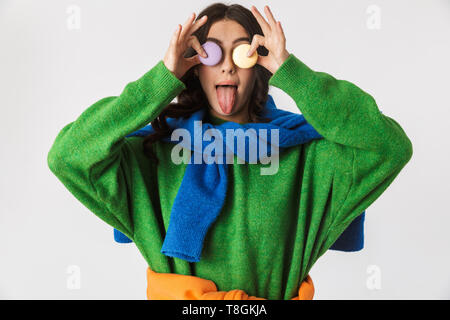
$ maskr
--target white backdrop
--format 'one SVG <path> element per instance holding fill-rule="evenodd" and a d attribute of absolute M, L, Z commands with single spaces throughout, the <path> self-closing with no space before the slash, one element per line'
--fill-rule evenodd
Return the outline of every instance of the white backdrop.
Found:
<path fill-rule="evenodd" d="M 176 25 L 184 23 L 191 11 L 198 13 L 212 1 L 77 0 L 67 1 L 0 0 L 0 30 L 1 150 L 0 165 L 3 170 L 0 185 L 0 299 L 146 299 L 146 263 L 134 245 L 122 245 L 114 243 L 112 228 L 99 219 L 72 196 L 47 167 L 47 154 L 59 130 L 77 117 L 94 102 L 104 97 L 119 94 L 127 83 L 136 80 L 163 58 Z M 413 157 L 390 187 L 366 212 L 365 249 L 359 253 L 326 252 L 310 272 L 316 287 L 315 299 L 450 299 L 449 212 L 446 203 L 449 192 L 449 112 L 450 1 L 372 0 L 268 1 L 235 1 L 249 8 L 253 4 L 262 12 L 265 4 L 270 6 L 277 20 L 281 19 L 287 40 L 287 49 L 312 68 L 352 82 L 373 96 L 382 112 L 398 121 L 413 143 Z M 270 91 L 279 107 L 299 112 L 294 102 L 281 90 L 272 87 Z"/>

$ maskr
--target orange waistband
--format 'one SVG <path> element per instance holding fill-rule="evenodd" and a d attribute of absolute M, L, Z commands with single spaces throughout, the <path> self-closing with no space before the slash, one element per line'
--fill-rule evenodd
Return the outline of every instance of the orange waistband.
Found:
<path fill-rule="evenodd" d="M 182 275 L 170 273 L 159 273 L 155 272 L 148 267 L 147 272 L 147 298 L 150 300 L 266 300 L 266 299 L 253 296 L 249 296 L 242 290 L 237 289 L 229 291 L 218 291 L 216 286 L 213 281 L 194 276 Z M 314 295 L 314 284 L 309 274 L 306 279 L 302 282 L 298 291 L 298 295 L 290 300 L 312 300 Z"/>

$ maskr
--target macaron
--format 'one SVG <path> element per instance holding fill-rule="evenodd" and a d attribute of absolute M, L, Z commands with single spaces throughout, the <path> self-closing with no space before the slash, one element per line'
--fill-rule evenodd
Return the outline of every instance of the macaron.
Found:
<path fill-rule="evenodd" d="M 205 58 L 199 55 L 199 59 L 202 64 L 209 66 L 213 66 L 217 64 L 221 59 L 222 55 L 222 51 L 219 45 L 214 42 L 210 41 L 206 41 L 202 46 L 204 50 L 205 50 L 207 54 L 207 58 Z"/>
<path fill-rule="evenodd" d="M 242 44 L 238 46 L 233 50 L 233 52 L 232 57 L 234 62 L 238 67 L 243 68 L 249 68 L 253 67 L 256 63 L 258 59 L 258 54 L 256 50 L 251 57 L 247 57 L 247 53 L 250 49 L 251 48 L 250 44 Z"/>

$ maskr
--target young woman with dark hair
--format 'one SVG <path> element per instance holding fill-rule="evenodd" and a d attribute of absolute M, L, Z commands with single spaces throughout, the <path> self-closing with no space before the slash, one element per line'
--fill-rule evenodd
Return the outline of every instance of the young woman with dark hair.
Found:
<path fill-rule="evenodd" d="M 286 40 L 281 24 L 265 6 L 266 20 L 254 6 L 249 10 L 239 5 L 215 3 L 203 10 L 195 20 L 195 13 L 174 32 L 165 57 L 139 79 L 128 84 L 120 95 L 99 100 L 60 131 L 48 155 L 48 166 L 74 196 L 99 217 L 131 239 L 136 245 L 148 264 L 148 299 L 313 299 L 314 288 L 309 272 L 318 258 L 326 252 L 353 221 L 385 191 L 413 155 L 411 142 L 396 121 L 380 112 L 373 97 L 348 81 L 336 79 L 327 73 L 314 71 L 286 50 Z M 280 146 L 277 171 L 273 174 L 260 174 L 267 163 L 238 162 L 238 154 L 232 154 L 233 163 L 196 164 L 174 161 L 174 133 L 181 128 L 194 133 L 193 119 L 204 120 L 201 129 L 254 131 L 261 138 L 258 128 L 271 129 L 271 138 L 279 136 L 279 143 L 270 142 L 271 151 Z M 302 115 L 278 110 L 268 92 L 269 84 L 282 89 L 295 101 Z M 248 57 L 258 57 L 255 66 L 240 68 L 234 54 L 241 44 L 249 44 Z M 200 59 L 209 57 L 202 46 L 209 41 L 219 45 L 221 59 L 215 65 L 207 65 Z M 191 147 L 191 161 L 197 151 Z M 176 96 L 178 102 L 170 103 Z"/>

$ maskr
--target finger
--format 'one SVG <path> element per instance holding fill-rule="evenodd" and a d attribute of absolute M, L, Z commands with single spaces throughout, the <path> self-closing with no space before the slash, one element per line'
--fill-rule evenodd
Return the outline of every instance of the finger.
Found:
<path fill-rule="evenodd" d="M 191 35 L 198 29 L 203 25 L 205 24 L 207 20 L 207 16 L 206 15 L 196 21 L 190 30 L 189 34 Z"/>
<path fill-rule="evenodd" d="M 194 55 L 194 56 L 187 58 L 186 59 L 186 60 L 188 64 L 188 69 L 192 68 L 191 67 L 201 63 L 200 58 L 199 60 L 199 55 Z"/>
<path fill-rule="evenodd" d="M 265 38 L 263 36 L 256 34 L 255 34 L 252 40 L 249 51 L 248 50 L 247 57 L 248 57 L 252 56 L 254 52 L 258 49 L 259 46 L 264 46 L 265 42 Z"/>
<path fill-rule="evenodd" d="M 265 13 L 268 18 L 269 24 L 270 22 L 271 29 L 275 29 L 276 27 L 276 21 L 268 5 L 267 5 L 264 7 Z"/>
<path fill-rule="evenodd" d="M 201 46 L 199 41 L 197 37 L 193 36 L 191 36 L 188 42 L 188 46 L 192 46 L 193 49 L 200 55 L 205 58 L 207 57 L 207 54 L 203 47 Z"/>
<path fill-rule="evenodd" d="M 180 33 L 180 24 L 178 24 L 176 29 L 172 37 L 171 42 L 172 45 L 176 45 L 176 44 L 178 41 Z"/>
<path fill-rule="evenodd" d="M 281 23 L 279 20 L 277 23 L 277 27 L 282 36 L 284 40 L 286 39 L 285 36 L 284 31 L 281 25 Z"/>
<path fill-rule="evenodd" d="M 195 13 L 192 13 L 183 25 L 182 28 L 181 32 L 180 37 L 181 40 L 185 39 L 186 35 L 188 34 L 189 30 L 192 25 L 193 22 L 195 18 Z"/>
<path fill-rule="evenodd" d="M 264 18 L 259 12 L 255 6 L 252 6 L 251 9 L 252 12 L 262 29 L 264 34 L 265 35 L 271 34 L 270 33 L 271 29 L 269 24 L 268 24 Z"/>

